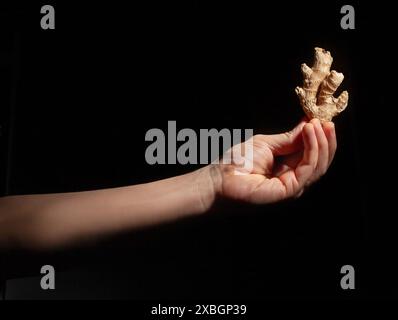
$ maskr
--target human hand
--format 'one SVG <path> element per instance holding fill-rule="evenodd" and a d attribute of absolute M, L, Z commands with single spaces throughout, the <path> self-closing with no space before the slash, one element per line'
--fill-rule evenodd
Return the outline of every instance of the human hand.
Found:
<path fill-rule="evenodd" d="M 316 181 L 325 174 L 333 159 L 337 145 L 334 123 L 330 122 L 321 123 L 318 119 L 313 119 L 309 122 L 302 120 L 291 132 L 273 135 L 256 135 L 241 145 L 243 151 L 244 144 L 251 143 L 253 148 L 252 159 L 252 165 L 248 168 L 242 165 L 243 161 L 251 161 L 245 154 L 238 160 L 232 156 L 232 164 L 216 164 L 213 168 L 212 179 L 216 196 L 260 204 L 271 203 L 294 197 L 298 197 L 303 193 L 304 189 Z"/>

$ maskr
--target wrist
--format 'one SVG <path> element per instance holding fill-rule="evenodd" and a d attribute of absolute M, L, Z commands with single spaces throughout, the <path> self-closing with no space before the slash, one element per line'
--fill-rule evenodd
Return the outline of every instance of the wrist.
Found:
<path fill-rule="evenodd" d="M 210 209 L 221 192 L 222 186 L 222 178 L 220 168 L 220 166 L 216 164 L 211 164 L 196 171 L 197 177 L 196 184 L 199 196 L 201 209 L 202 213 L 206 212 Z"/>

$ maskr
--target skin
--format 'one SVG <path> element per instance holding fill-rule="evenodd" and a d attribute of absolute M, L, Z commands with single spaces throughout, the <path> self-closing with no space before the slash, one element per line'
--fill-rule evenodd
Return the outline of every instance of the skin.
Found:
<path fill-rule="evenodd" d="M 274 135 L 256 135 L 245 143 L 253 142 L 253 166 L 249 170 L 241 166 L 246 156 L 233 160 L 231 164 L 212 164 L 191 173 L 145 184 L 124 187 L 81 192 L 35 195 L 6 196 L 0 199 L 0 247 L 12 248 L 19 247 L 39 250 L 56 248 L 75 244 L 124 231 L 131 230 L 208 212 L 217 198 L 231 199 L 258 204 L 268 204 L 300 196 L 306 188 L 325 174 L 333 159 L 337 145 L 334 124 L 313 119 L 309 122 L 303 120 L 290 132 Z"/>

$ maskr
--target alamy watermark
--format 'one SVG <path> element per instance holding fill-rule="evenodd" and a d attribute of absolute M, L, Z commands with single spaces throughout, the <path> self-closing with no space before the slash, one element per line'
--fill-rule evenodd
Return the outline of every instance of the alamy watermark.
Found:
<path fill-rule="evenodd" d="M 45 275 L 41 277 L 40 284 L 40 285 L 43 290 L 54 290 L 55 288 L 55 270 L 53 266 L 51 265 L 45 265 L 41 267 L 40 273 Z"/>
<path fill-rule="evenodd" d="M 253 155 L 253 148 L 252 143 L 253 129 L 229 129 L 225 128 L 220 130 L 214 129 L 199 129 L 199 135 L 194 129 L 186 128 L 177 131 L 177 126 L 176 121 L 168 121 L 167 133 L 158 128 L 154 128 L 147 131 L 145 137 L 145 141 L 153 142 L 146 148 L 145 155 L 145 159 L 148 164 L 205 164 L 211 163 L 238 164 L 248 170 L 252 169 Z"/>
<path fill-rule="evenodd" d="M 55 28 L 55 10 L 53 6 L 51 5 L 43 5 L 40 10 L 40 12 L 42 15 L 40 22 L 40 25 L 43 30 L 54 30 Z"/>

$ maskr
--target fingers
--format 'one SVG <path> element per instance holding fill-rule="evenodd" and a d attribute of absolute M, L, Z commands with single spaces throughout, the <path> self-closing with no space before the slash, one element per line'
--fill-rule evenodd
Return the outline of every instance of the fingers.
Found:
<path fill-rule="evenodd" d="M 318 159 L 316 168 L 313 176 L 311 180 L 315 181 L 325 174 L 328 168 L 329 164 L 329 143 L 321 124 L 318 119 L 312 119 L 311 122 L 313 124 L 318 144 Z"/>
<path fill-rule="evenodd" d="M 316 167 L 312 175 L 308 180 L 306 184 L 308 186 L 316 181 L 325 174 L 329 167 L 334 157 L 337 147 L 337 143 L 334 126 L 333 122 L 327 122 L 322 125 L 318 119 L 312 119 L 310 124 L 313 124 L 316 137 L 318 144 L 318 158 Z"/>
<path fill-rule="evenodd" d="M 278 163 L 274 169 L 273 174 L 274 176 L 278 177 L 289 170 L 291 170 L 297 167 L 298 163 L 301 161 L 303 152 L 301 151 L 302 152 L 297 152 L 293 154 L 283 157 L 279 163 Z"/>
<path fill-rule="evenodd" d="M 328 157 L 328 167 L 329 167 L 333 160 L 337 147 L 337 142 L 335 128 L 333 122 L 325 122 L 327 123 L 323 123 L 323 129 L 325 133 L 325 135 L 328 141 L 328 150 L 329 148 Z"/>
<path fill-rule="evenodd" d="M 321 124 L 318 119 L 312 119 L 311 122 L 313 124 L 318 144 L 318 158 L 317 165 L 312 176 L 309 179 L 306 184 L 308 186 L 316 181 L 325 174 L 329 167 L 334 157 L 337 148 L 337 144 L 334 126 L 333 122 L 328 122 Z"/>
<path fill-rule="evenodd" d="M 298 165 L 294 169 L 288 170 L 279 176 L 279 179 L 283 186 L 284 190 L 284 197 L 292 197 L 297 195 L 304 187 L 312 176 L 314 172 L 317 165 L 318 157 L 318 144 L 313 124 L 308 122 L 303 128 L 302 132 L 303 148 L 303 153 L 302 158 Z"/>
<path fill-rule="evenodd" d="M 275 172 L 275 176 L 279 179 L 285 190 L 284 197 L 300 196 L 303 192 L 305 188 L 320 178 L 328 169 L 334 157 L 337 147 L 337 143 L 334 125 L 332 122 L 325 122 L 322 125 L 318 119 L 313 119 L 303 126 L 302 133 L 303 148 L 301 160 L 295 165 L 287 161 L 281 163 L 282 166 Z M 300 153 L 295 154 L 300 156 Z"/>
<path fill-rule="evenodd" d="M 319 154 L 319 150 L 317 138 L 314 126 L 312 123 L 309 123 L 304 126 L 303 131 L 303 135 L 304 149 L 302 161 L 300 162 L 295 170 L 295 174 L 297 181 L 297 189 L 300 190 L 305 186 L 307 182 L 313 175 L 317 166 Z"/>
<path fill-rule="evenodd" d="M 301 135 L 303 127 L 306 123 L 306 119 L 302 119 L 296 127 L 291 130 L 291 131 L 279 134 L 269 135 L 266 136 L 266 142 L 269 147 L 275 156 L 286 155 L 297 151 L 302 147 L 301 140 Z"/>

